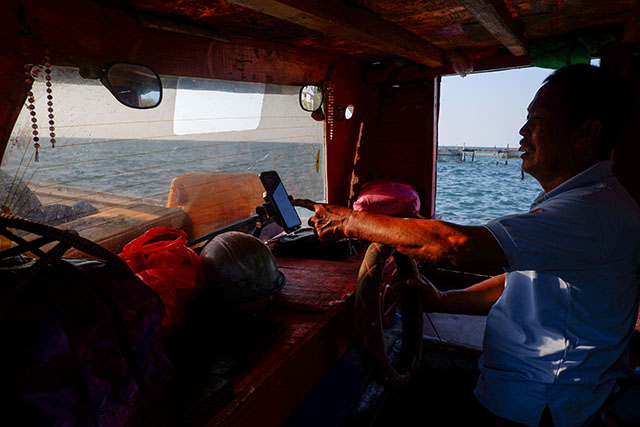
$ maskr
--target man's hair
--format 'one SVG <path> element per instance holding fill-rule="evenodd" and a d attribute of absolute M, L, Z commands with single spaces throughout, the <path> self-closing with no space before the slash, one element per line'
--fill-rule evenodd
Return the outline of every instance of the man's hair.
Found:
<path fill-rule="evenodd" d="M 560 96 L 567 110 L 570 129 L 575 129 L 587 120 L 596 119 L 602 123 L 602 131 L 599 152 L 601 158 L 606 157 L 619 141 L 621 134 L 633 107 L 633 99 L 632 88 L 628 80 L 623 76 L 607 70 L 586 64 L 576 64 L 563 67 L 555 71 L 544 80 L 544 84 L 552 84 L 560 88 Z"/>

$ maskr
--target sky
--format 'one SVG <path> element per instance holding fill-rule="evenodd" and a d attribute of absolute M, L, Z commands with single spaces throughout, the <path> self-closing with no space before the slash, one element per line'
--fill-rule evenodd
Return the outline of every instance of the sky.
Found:
<path fill-rule="evenodd" d="M 520 139 L 519 130 L 525 122 L 528 106 L 542 82 L 553 70 L 531 67 L 495 72 L 488 72 L 471 74 L 463 78 L 458 76 L 446 76 L 442 78 L 441 89 L 439 128 L 439 146 L 461 146 L 464 142 L 467 146 L 502 147 L 518 148 Z"/>

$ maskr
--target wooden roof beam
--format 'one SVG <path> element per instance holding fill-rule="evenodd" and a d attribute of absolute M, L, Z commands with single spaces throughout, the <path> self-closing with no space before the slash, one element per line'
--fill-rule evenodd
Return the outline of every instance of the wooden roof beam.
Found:
<path fill-rule="evenodd" d="M 502 0 L 461 0 L 464 7 L 502 44 L 515 56 L 519 56 L 527 54 L 526 41 L 526 36 L 518 24 L 512 17 Z"/>
<path fill-rule="evenodd" d="M 304 0 L 225 0 L 229 2 L 268 15 L 294 23 L 310 29 L 358 43 L 392 55 L 402 57 L 432 67 L 438 67 L 444 64 L 444 54 L 442 50 L 428 41 L 405 29 L 381 18 L 372 12 L 363 8 L 346 6 L 342 1 Z"/>

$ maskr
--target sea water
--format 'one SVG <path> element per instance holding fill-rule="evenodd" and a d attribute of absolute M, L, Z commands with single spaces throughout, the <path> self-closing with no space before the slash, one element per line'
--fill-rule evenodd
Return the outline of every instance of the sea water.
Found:
<path fill-rule="evenodd" d="M 441 216 L 443 220 L 459 224 L 470 225 L 481 225 L 492 219 L 511 214 L 527 212 L 534 199 L 542 190 L 541 186 L 534 178 L 527 174 L 521 180 L 521 169 L 522 161 L 518 158 L 510 158 L 507 165 L 501 158 L 496 165 L 496 159 L 492 157 L 476 157 L 472 163 L 468 157 L 464 163 L 460 158 L 445 156 L 438 158 L 437 171 L 436 214 Z"/>

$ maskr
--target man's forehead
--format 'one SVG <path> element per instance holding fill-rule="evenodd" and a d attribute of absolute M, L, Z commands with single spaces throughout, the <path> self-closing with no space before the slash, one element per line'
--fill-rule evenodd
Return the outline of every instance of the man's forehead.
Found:
<path fill-rule="evenodd" d="M 528 111 L 537 110 L 551 110 L 556 111 L 560 109 L 565 109 L 561 99 L 561 88 L 554 84 L 550 83 L 546 83 L 539 89 L 527 109 Z"/>

